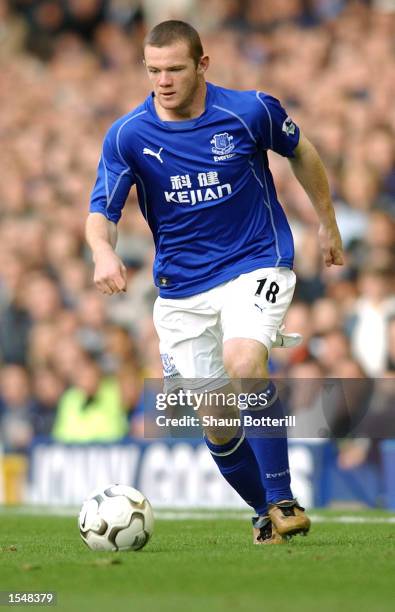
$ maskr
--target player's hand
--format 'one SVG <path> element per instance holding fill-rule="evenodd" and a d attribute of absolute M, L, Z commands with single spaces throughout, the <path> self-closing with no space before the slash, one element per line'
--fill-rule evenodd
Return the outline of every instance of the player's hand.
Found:
<path fill-rule="evenodd" d="M 320 246 L 326 266 L 328 267 L 332 265 L 343 265 L 344 263 L 343 249 L 341 237 L 337 225 L 334 224 L 329 227 L 320 224 L 319 233 L 318 231 Z"/>
<path fill-rule="evenodd" d="M 95 268 L 94 273 L 94 282 L 97 288 L 104 294 L 111 295 L 126 291 L 127 285 L 127 270 L 123 263 L 116 253 L 110 248 L 94 253 Z"/>

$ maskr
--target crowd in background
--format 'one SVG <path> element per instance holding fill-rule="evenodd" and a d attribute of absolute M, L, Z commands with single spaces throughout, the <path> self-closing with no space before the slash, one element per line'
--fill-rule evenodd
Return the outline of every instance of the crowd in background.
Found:
<path fill-rule="evenodd" d="M 346 254 L 345 266 L 324 269 L 317 239 L 317 218 L 310 203 L 293 176 L 286 159 L 269 154 L 279 197 L 294 231 L 298 282 L 295 297 L 285 322 L 287 330 L 303 333 L 304 343 L 295 349 L 273 349 L 270 365 L 274 377 L 390 378 L 395 374 L 395 304 L 394 281 L 395 229 L 395 3 L 391 0 L 362 1 L 326 0 L 139 0 L 0 0 L 0 250 L 0 434 L 5 450 L 25 451 L 35 436 L 50 435 L 64 441 L 115 440 L 129 434 L 142 437 L 142 391 L 144 378 L 161 378 L 162 370 L 151 313 L 156 294 L 151 275 L 153 252 L 150 232 L 137 206 L 135 190 L 131 192 L 119 229 L 118 251 L 127 266 L 129 280 L 126 294 L 104 298 L 93 286 L 91 257 L 84 243 L 84 225 L 103 137 L 112 120 L 133 109 L 150 92 L 142 60 L 142 41 L 148 27 L 168 17 L 190 20 L 201 32 L 205 49 L 212 59 L 207 79 L 226 87 L 265 90 L 276 96 L 318 149 L 327 169 Z"/>

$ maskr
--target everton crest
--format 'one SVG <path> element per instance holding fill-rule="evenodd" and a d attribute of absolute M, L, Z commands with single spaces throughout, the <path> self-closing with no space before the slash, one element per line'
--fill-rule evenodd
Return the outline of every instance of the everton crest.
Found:
<path fill-rule="evenodd" d="M 212 148 L 212 152 L 216 155 L 225 155 L 231 152 L 235 147 L 233 143 L 232 145 L 233 137 L 226 132 L 225 133 L 215 134 L 209 144 L 215 145 Z"/>
<path fill-rule="evenodd" d="M 179 376 L 179 374 L 175 365 L 173 361 L 173 357 L 166 353 L 161 353 L 163 354 L 160 354 L 162 362 L 163 370 L 164 377 L 172 377 Z"/>

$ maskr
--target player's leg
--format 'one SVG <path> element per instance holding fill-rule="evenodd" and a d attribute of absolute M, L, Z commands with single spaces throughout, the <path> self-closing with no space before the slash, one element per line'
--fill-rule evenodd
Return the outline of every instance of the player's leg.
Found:
<path fill-rule="evenodd" d="M 295 280 L 294 273 L 287 269 L 266 269 L 243 275 L 234 281 L 227 288 L 228 294 L 222 310 L 222 321 L 224 332 L 224 365 L 231 379 L 239 379 L 245 383 L 242 391 L 264 398 L 258 405 L 250 405 L 245 413 L 259 420 L 263 417 L 283 419 L 285 415 L 274 384 L 269 380 L 267 368 L 268 354 L 293 295 Z M 286 426 L 278 427 L 246 428 L 246 433 L 259 465 L 263 484 L 266 491 L 270 516 L 278 531 L 283 534 L 291 534 L 299 532 L 307 532 L 310 522 L 294 498 L 291 489 Z"/>
<path fill-rule="evenodd" d="M 222 362 L 222 336 L 218 314 L 209 302 L 209 297 L 202 295 L 176 300 L 168 300 L 160 298 L 156 301 L 154 312 L 154 321 L 159 337 L 164 370 L 165 387 L 168 391 L 178 386 L 181 380 L 196 392 L 210 390 L 227 394 L 229 387 L 224 384 L 227 378 Z M 260 472 L 256 458 L 242 428 L 238 427 L 226 431 L 208 427 L 205 431 L 205 441 L 210 452 L 222 475 L 233 488 L 255 511 L 259 515 L 268 515 L 265 491 L 261 481 Z M 256 543 L 278 543 L 283 540 L 270 529 L 262 526 L 259 532 L 261 537 L 256 539 Z M 238 411 L 233 407 L 223 406 L 227 417 L 238 416 Z M 206 414 L 210 413 L 212 407 L 206 406 Z M 217 417 L 221 416 L 221 408 L 215 412 Z"/>
<path fill-rule="evenodd" d="M 208 448 L 221 473 L 229 483 L 249 505 L 255 509 L 257 516 L 252 519 L 253 527 L 253 544 L 279 544 L 285 541 L 273 526 L 269 513 L 269 507 L 266 500 L 266 493 L 262 481 L 260 467 L 243 425 L 239 410 L 229 398 L 237 397 L 237 390 L 231 383 L 212 391 L 210 395 L 211 399 L 208 405 L 202 406 L 199 412 L 201 419 L 205 416 L 214 417 L 216 423 L 223 421 L 236 421 L 240 423 L 236 429 L 234 425 L 209 425 L 205 427 L 205 440 Z M 224 402 L 221 406 L 213 399 L 219 396 L 224 397 Z"/>
<path fill-rule="evenodd" d="M 241 383 L 240 389 L 248 404 L 248 408 L 242 413 L 262 422 L 260 417 L 266 417 L 267 423 L 274 418 L 283 419 L 285 415 L 275 385 L 269 380 L 267 368 L 268 351 L 263 344 L 253 339 L 241 338 L 233 338 L 226 341 L 224 345 L 224 362 L 231 379 L 240 379 Z M 246 430 L 250 444 L 253 449 L 260 467 L 262 480 L 266 490 L 268 503 L 273 504 L 280 500 L 292 498 L 288 457 L 287 432 L 286 427 L 282 426 L 249 426 Z"/>
<path fill-rule="evenodd" d="M 240 388 L 244 396 L 254 397 L 254 404 L 243 413 L 261 422 L 261 417 L 266 417 L 266 422 L 275 419 L 280 422 L 280 426 L 251 426 L 245 427 L 246 435 L 256 457 L 260 470 L 262 482 L 265 488 L 268 502 L 268 514 L 280 535 L 292 535 L 298 533 L 307 533 L 310 526 L 310 521 L 295 499 L 292 493 L 288 455 L 287 431 L 285 425 L 281 424 L 285 416 L 282 404 L 274 384 L 269 380 L 266 367 L 267 361 L 267 348 L 257 340 L 237 338 L 226 341 L 224 361 L 232 378 L 244 380 L 247 384 Z M 240 355 L 249 355 L 248 361 L 242 359 Z M 259 405 L 255 403 L 255 398 L 259 398 Z"/>

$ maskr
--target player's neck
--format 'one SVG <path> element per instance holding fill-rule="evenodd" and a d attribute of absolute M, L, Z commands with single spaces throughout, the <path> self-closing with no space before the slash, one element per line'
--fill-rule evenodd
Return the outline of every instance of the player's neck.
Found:
<path fill-rule="evenodd" d="M 191 100 L 187 102 L 184 106 L 172 109 L 167 109 L 161 106 L 156 97 L 154 97 L 154 103 L 157 114 L 160 119 L 164 121 L 184 121 L 196 118 L 203 114 L 205 107 L 207 90 L 207 86 L 205 80 L 202 80 L 199 84 Z"/>

